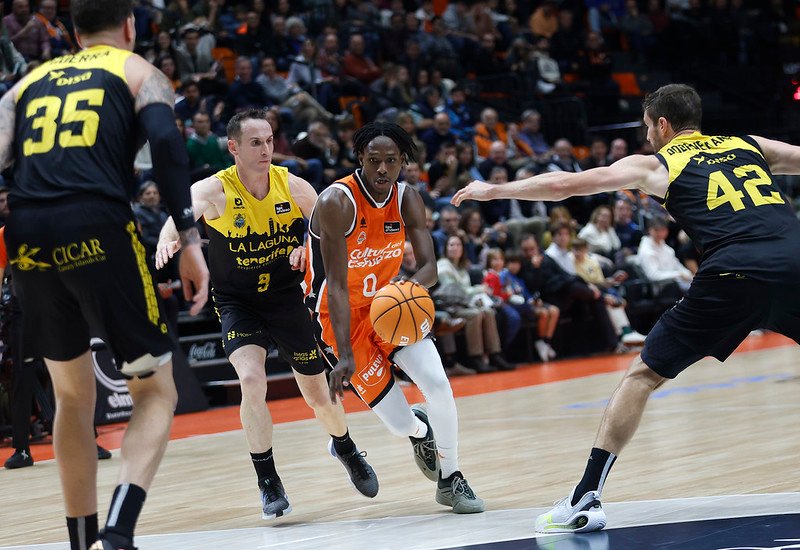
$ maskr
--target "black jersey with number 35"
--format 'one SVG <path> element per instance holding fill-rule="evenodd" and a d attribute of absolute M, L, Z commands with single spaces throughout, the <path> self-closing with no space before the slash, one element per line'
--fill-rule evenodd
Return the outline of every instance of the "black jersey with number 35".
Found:
<path fill-rule="evenodd" d="M 728 276 L 737 274 L 768 282 L 796 282 L 800 276 L 800 224 L 788 200 L 777 187 L 764 157 L 756 142 L 748 136 L 707 136 L 696 132 L 674 138 L 656 154 L 669 172 L 669 184 L 664 202 L 665 207 L 686 232 L 702 253 L 699 276 Z"/>
<path fill-rule="evenodd" d="M 131 52 L 107 46 L 95 46 L 75 54 L 57 58 L 40 66 L 24 78 L 17 91 L 16 103 L 15 182 L 12 198 L 27 201 L 51 200 L 87 193 L 103 196 L 128 203 L 135 192 L 133 161 L 137 148 L 137 133 L 134 100 L 125 77 L 124 65 Z"/>

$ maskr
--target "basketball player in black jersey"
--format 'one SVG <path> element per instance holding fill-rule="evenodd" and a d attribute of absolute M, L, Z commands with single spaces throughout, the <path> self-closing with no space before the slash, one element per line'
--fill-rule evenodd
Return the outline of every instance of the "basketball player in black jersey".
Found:
<path fill-rule="evenodd" d="M 29 73 L 0 100 L 0 166 L 5 167 L 15 159 L 15 176 L 9 199 L 13 207 L 4 235 L 20 304 L 25 313 L 25 331 L 37 334 L 35 354 L 44 357 L 53 381 L 57 405 L 53 443 L 64 496 L 71 549 L 132 549 L 134 529 L 147 492 L 166 447 L 177 397 L 171 370 L 171 344 L 130 206 L 135 190 L 133 158 L 143 138 L 150 141 L 156 180 L 178 224 L 184 249 L 180 269 L 187 300 L 194 299 L 193 313 L 199 311 L 207 297 L 208 274 L 192 215 L 188 159 L 182 140 L 174 124 L 172 87 L 162 73 L 131 51 L 135 41 L 133 0 L 72 0 L 71 10 L 82 52 L 55 59 Z M 96 394 L 89 336 L 99 336 L 109 345 L 127 382 L 135 406 L 122 443 L 120 479 L 113 496 L 105 528 L 97 541 L 96 451 L 93 424 Z"/>
<path fill-rule="evenodd" d="M 709 354 L 723 362 L 753 329 L 766 328 L 800 341 L 800 225 L 787 198 L 782 195 L 771 174 L 800 174 L 800 147 L 755 136 L 708 136 L 700 133 L 701 101 L 695 89 L 682 84 L 669 84 L 647 96 L 643 104 L 647 138 L 657 155 L 625 157 L 611 165 L 573 174 L 549 173 L 495 187 L 476 180 L 453 196 L 454 205 L 463 201 L 508 198 L 532 200 L 559 200 L 576 195 L 587 195 L 624 189 L 639 189 L 660 201 L 702 251 L 702 262 L 686 297 L 663 315 L 647 337 L 642 354 L 635 359 L 607 405 L 584 475 L 571 494 L 536 520 L 536 530 L 549 533 L 601 530 L 607 522 L 599 499 L 603 484 L 615 458 L 635 433 L 650 393 L 691 365 Z"/>

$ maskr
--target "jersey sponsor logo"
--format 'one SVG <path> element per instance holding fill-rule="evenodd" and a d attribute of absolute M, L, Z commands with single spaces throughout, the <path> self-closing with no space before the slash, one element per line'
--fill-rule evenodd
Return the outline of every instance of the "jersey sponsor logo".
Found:
<path fill-rule="evenodd" d="M 403 253 L 404 241 L 399 241 L 390 243 L 383 247 L 378 249 L 374 249 L 368 246 L 364 248 L 358 248 L 351 251 L 349 255 L 348 268 L 373 267 L 378 265 L 385 260 L 395 258 L 401 257 Z"/>
<path fill-rule="evenodd" d="M 360 221 L 360 227 L 362 228 L 366 228 L 367 226 L 366 218 L 362 216 L 361 220 Z"/>
<path fill-rule="evenodd" d="M 722 157 L 709 159 L 705 162 L 710 165 L 718 164 L 731 161 L 737 159 L 736 154 L 732 153 Z"/>
<path fill-rule="evenodd" d="M 275 204 L 275 210 L 276 214 L 283 214 L 291 212 L 292 208 L 291 209 L 291 204 L 288 202 L 281 202 L 283 203 L 279 203 Z"/>
<path fill-rule="evenodd" d="M 245 208 L 242 197 L 235 197 L 234 200 L 234 209 L 243 209 Z"/>
<path fill-rule="evenodd" d="M 93 72 L 89 71 L 70 77 L 64 76 L 66 72 L 62 71 L 49 71 L 49 81 L 55 81 L 56 86 L 69 86 L 90 80 Z"/>
<path fill-rule="evenodd" d="M 106 259 L 106 253 L 101 247 L 99 239 L 90 239 L 86 241 L 75 242 L 55 248 L 52 253 L 52 260 L 58 267 L 58 271 L 62 272 L 103 261 Z"/>
<path fill-rule="evenodd" d="M 368 368 L 361 372 L 359 375 L 362 381 L 368 386 L 372 386 L 378 383 L 382 377 L 385 368 L 383 364 L 384 359 L 383 355 L 379 353 L 375 358 Z"/>
<path fill-rule="evenodd" d="M 23 244 L 18 247 L 17 257 L 9 261 L 10 265 L 15 265 L 20 271 L 30 271 L 36 269 L 43 271 L 53 266 L 45 262 L 34 259 L 33 257 L 40 252 L 41 248 L 37 247 L 30 248 L 28 244 Z"/>
<path fill-rule="evenodd" d="M 300 352 L 292 352 L 292 361 L 298 364 L 305 365 L 319 358 L 318 350 L 316 348 L 308 351 Z"/>
<path fill-rule="evenodd" d="M 390 234 L 399 233 L 401 229 L 401 225 L 399 221 L 389 221 L 384 223 L 384 234 Z"/>
<path fill-rule="evenodd" d="M 240 213 L 237 213 L 234 218 L 233 223 L 236 228 L 240 229 L 245 226 L 246 221 L 244 215 Z"/>
<path fill-rule="evenodd" d="M 357 238 L 357 242 L 359 245 L 366 241 L 367 237 L 366 233 L 365 231 L 361 231 Z"/>

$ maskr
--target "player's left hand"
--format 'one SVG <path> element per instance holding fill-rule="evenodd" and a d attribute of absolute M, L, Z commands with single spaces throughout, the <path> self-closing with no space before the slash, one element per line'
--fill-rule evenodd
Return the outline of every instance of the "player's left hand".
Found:
<path fill-rule="evenodd" d="M 337 397 L 342 400 L 344 396 L 344 388 L 350 385 L 350 381 L 355 371 L 355 363 L 353 357 L 339 357 L 336 367 L 330 372 L 329 379 L 329 387 L 331 402 L 337 404 Z"/>
<path fill-rule="evenodd" d="M 456 192 L 450 202 L 456 206 L 460 206 L 463 201 L 468 200 L 484 201 L 491 200 L 490 193 L 495 186 L 478 180 L 474 180 L 465 187 Z"/>
<path fill-rule="evenodd" d="M 289 259 L 290 265 L 292 270 L 296 270 L 305 271 L 306 267 L 306 250 L 305 246 L 301 246 L 294 249 L 290 254 Z"/>

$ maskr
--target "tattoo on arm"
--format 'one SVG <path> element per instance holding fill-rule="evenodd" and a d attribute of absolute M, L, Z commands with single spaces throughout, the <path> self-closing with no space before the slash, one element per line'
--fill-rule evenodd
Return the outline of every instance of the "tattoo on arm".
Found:
<path fill-rule="evenodd" d="M 13 139 L 15 131 L 15 126 L 16 104 L 15 100 L 16 88 L 13 88 L 0 98 L 0 170 L 4 169 L 10 165 L 13 159 Z"/>
<path fill-rule="evenodd" d="M 194 244 L 200 243 L 200 236 L 197 227 L 193 227 L 186 230 L 179 232 L 179 236 L 181 245 L 183 247 Z"/>
<path fill-rule="evenodd" d="M 172 86 L 167 78 L 161 71 L 156 69 L 152 71 L 143 81 L 136 96 L 135 108 L 137 113 L 148 105 L 156 103 L 164 103 L 173 108 L 175 101 L 175 95 Z"/>

